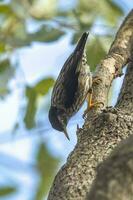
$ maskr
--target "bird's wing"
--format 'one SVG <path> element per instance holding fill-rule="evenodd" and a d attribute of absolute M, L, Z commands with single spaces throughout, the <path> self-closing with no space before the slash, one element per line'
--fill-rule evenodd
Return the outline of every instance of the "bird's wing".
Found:
<path fill-rule="evenodd" d="M 68 108 L 72 105 L 75 99 L 75 93 L 76 93 L 78 88 L 78 84 L 79 70 L 77 72 L 77 68 L 79 64 L 79 59 L 76 59 L 72 54 L 69 58 L 69 61 L 67 62 L 68 68 L 64 76 L 64 82 L 63 82 L 65 93 L 65 107 Z"/>
<path fill-rule="evenodd" d="M 81 64 L 80 66 L 80 64 L 82 60 L 84 50 L 88 35 L 88 33 L 84 32 L 86 33 L 83 33 L 74 51 L 69 57 L 65 63 L 63 67 L 62 71 L 64 75 L 64 79 L 63 84 L 65 92 L 65 103 L 64 101 L 66 108 L 72 107 L 70 106 L 74 103 L 75 97 L 75 93 L 77 92 L 78 86 L 78 78 L 80 71 Z"/>

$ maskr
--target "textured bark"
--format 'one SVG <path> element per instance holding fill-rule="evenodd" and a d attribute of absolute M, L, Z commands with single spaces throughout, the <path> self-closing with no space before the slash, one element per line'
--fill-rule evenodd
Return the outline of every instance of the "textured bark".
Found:
<path fill-rule="evenodd" d="M 86 195 L 95 177 L 96 173 L 96 168 L 99 163 L 105 159 L 114 148 L 118 145 L 120 141 L 126 138 L 133 133 L 133 117 L 132 113 L 133 107 L 133 66 L 130 64 L 127 71 L 127 74 L 124 81 L 121 92 L 118 99 L 118 102 L 115 108 L 107 108 L 103 110 L 102 107 L 92 109 L 89 111 L 83 127 L 77 130 L 77 136 L 78 140 L 76 145 L 73 151 L 69 156 L 65 165 L 61 168 L 56 176 L 53 184 L 49 193 L 48 200 L 82 200 L 86 199 Z M 133 43 L 133 9 L 126 18 L 120 28 L 117 34 L 106 58 L 100 62 L 96 74 L 100 79 L 99 84 L 96 84 L 92 87 L 94 88 L 93 99 L 94 102 L 102 102 L 106 105 L 107 96 L 109 88 L 114 78 L 114 74 L 118 73 L 123 66 L 128 63 L 131 59 Z"/>
<path fill-rule="evenodd" d="M 97 175 L 90 192 L 87 197 L 88 200 L 92 199 L 93 200 L 132 200 L 133 198 L 133 136 L 130 136 L 130 137 L 119 145 L 107 160 L 98 166 L 97 171 Z"/>

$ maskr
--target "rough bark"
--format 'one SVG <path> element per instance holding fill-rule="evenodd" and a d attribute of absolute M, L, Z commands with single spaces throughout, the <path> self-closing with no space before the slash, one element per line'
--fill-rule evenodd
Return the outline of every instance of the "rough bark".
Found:
<path fill-rule="evenodd" d="M 130 136 L 130 137 L 119 145 L 113 152 L 110 157 L 109 157 L 101 164 L 97 167 L 97 175 L 90 192 L 89 193 L 86 200 L 114 200 L 132 200 L 133 198 L 133 136 Z"/>
<path fill-rule="evenodd" d="M 120 95 L 119 94 L 118 102 L 115 108 L 107 108 L 103 110 L 102 106 L 98 108 L 95 108 L 89 111 L 83 127 L 77 130 L 77 136 L 78 140 L 76 145 L 73 151 L 69 156 L 65 165 L 61 168 L 56 176 L 50 191 L 49 194 L 48 200 L 82 200 L 86 199 L 86 195 L 96 175 L 96 168 L 99 163 L 105 159 L 114 148 L 118 145 L 120 141 L 126 138 L 133 133 L 133 117 L 132 113 L 133 109 L 133 68 L 131 63 L 128 68 L 127 72 Z M 119 29 L 117 34 L 105 59 L 101 61 L 98 67 L 96 74 L 100 79 L 99 84 L 96 84 L 92 87 L 94 88 L 93 99 L 94 102 L 103 102 L 106 106 L 106 101 L 109 88 L 114 78 L 114 74 L 118 73 L 123 66 L 133 59 L 131 59 L 133 43 L 133 9 L 126 18 Z"/>

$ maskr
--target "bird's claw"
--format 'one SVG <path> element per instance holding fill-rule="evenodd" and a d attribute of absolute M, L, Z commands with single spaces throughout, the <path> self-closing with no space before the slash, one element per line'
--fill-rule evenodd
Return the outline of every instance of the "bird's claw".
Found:
<path fill-rule="evenodd" d="M 88 106 L 88 108 L 84 111 L 83 118 L 84 119 L 88 118 L 87 117 L 87 114 L 91 109 L 95 107 L 100 108 L 102 104 L 102 107 L 104 107 L 104 103 L 102 102 L 97 102 L 95 103 L 94 103 Z"/>

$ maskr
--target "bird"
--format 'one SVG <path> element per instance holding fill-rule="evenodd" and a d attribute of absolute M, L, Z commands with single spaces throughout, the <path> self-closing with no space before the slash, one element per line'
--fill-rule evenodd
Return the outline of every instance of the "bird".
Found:
<path fill-rule="evenodd" d="M 72 116 L 76 114 L 83 104 L 89 93 L 90 92 L 91 94 L 92 88 L 92 73 L 91 73 L 89 65 L 87 64 L 87 60 L 85 51 L 85 47 L 89 33 L 88 32 L 84 32 L 78 42 L 74 50 L 68 58 L 64 64 L 54 85 L 51 97 L 51 103 L 49 111 L 49 120 L 53 128 L 59 131 L 64 133 L 68 140 L 70 140 L 69 136 L 66 129 L 68 122 Z M 91 98 L 90 96 L 89 105 L 87 106 L 91 105 Z"/>

